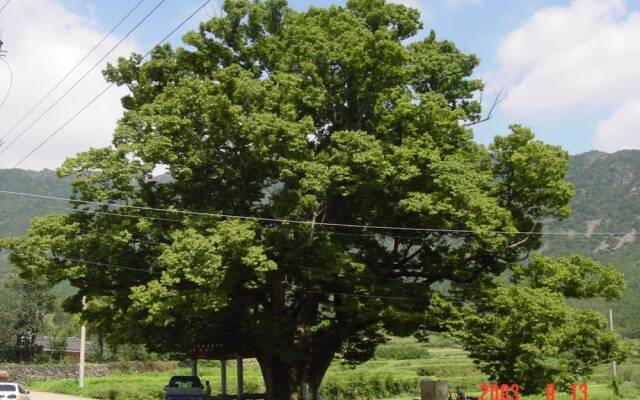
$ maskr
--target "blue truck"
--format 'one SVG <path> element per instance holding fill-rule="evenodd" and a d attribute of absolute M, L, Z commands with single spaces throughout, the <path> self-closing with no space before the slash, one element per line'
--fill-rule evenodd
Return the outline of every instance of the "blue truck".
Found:
<path fill-rule="evenodd" d="M 168 385 L 166 385 L 164 389 L 165 393 L 165 400 L 207 400 L 208 397 L 198 376 L 173 376 L 170 380 Z"/>

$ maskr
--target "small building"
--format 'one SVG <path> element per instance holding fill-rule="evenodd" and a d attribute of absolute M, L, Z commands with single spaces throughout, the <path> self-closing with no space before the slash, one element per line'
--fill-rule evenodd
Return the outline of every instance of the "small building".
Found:
<path fill-rule="evenodd" d="M 69 359 L 79 361 L 80 355 L 80 338 L 72 337 L 62 338 L 58 338 L 46 336 L 35 336 L 34 345 L 43 353 L 47 353 L 58 359 Z M 93 342 L 86 341 L 86 352 L 90 351 Z"/>

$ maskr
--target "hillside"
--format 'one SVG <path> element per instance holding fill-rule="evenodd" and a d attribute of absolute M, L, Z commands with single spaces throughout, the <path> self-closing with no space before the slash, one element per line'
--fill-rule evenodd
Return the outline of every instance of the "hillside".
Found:
<path fill-rule="evenodd" d="M 575 185 L 576 195 L 572 204 L 572 215 L 564 221 L 550 224 L 548 230 L 568 232 L 587 232 L 587 234 L 571 236 L 566 239 L 548 237 L 548 248 L 554 252 L 564 253 L 568 250 L 579 250 L 586 255 L 597 256 L 602 259 L 617 258 L 621 253 L 631 249 L 640 249 L 640 244 L 637 240 L 640 224 L 640 151 L 626 150 L 611 154 L 596 152 L 585 153 L 572 157 L 569 175 L 569 180 Z M 623 232 L 618 235 L 601 235 L 602 232 Z"/>
<path fill-rule="evenodd" d="M 57 212 L 66 212 L 67 203 L 63 202 L 43 199 L 31 198 L 0 193 L 0 237 L 20 235 L 24 233 L 28 227 L 31 219 L 36 216 Z M 0 170 L 0 189 L 10 191 L 47 195 L 61 197 L 69 197 L 71 191 L 67 180 L 62 180 L 57 177 L 54 171 L 46 170 L 37 172 L 18 169 L 8 170 Z M 0 276 L 6 274 L 11 268 L 8 262 L 6 253 L 0 253 Z"/>
<path fill-rule="evenodd" d="M 603 310 L 612 305 L 617 323 L 628 335 L 640 336 L 640 321 L 635 317 L 640 308 L 640 219 L 640 150 L 625 150 L 610 154 L 593 151 L 572 157 L 569 176 L 569 180 L 575 184 L 576 194 L 572 205 L 573 211 L 572 216 L 563 221 L 547 224 L 547 231 L 571 233 L 566 236 L 547 236 L 543 250 L 546 254 L 557 255 L 577 254 L 590 257 L 613 264 L 624 274 L 628 284 L 628 289 L 624 300 L 608 305 L 598 304 Z"/>

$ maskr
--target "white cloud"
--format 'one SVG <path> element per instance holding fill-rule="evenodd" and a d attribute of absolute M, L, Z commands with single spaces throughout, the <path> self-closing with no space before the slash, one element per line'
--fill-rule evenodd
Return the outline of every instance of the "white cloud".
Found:
<path fill-rule="evenodd" d="M 445 0 L 445 2 L 448 8 L 452 10 L 457 10 L 465 6 L 469 6 L 476 7 L 480 6 L 483 4 L 483 0 Z"/>
<path fill-rule="evenodd" d="M 4 135 L 26 112 L 100 40 L 105 33 L 96 28 L 94 19 L 73 14 L 53 0 L 12 1 L 2 13 L 4 49 L 9 51 L 6 60 L 11 64 L 14 74 L 14 85 L 8 101 L 0 111 L 0 136 Z M 113 88 L 66 127 L 60 133 L 20 166 L 30 169 L 55 168 L 65 159 L 89 148 L 108 145 L 117 120 L 122 112 L 119 99 L 124 93 L 123 89 Z M 101 73 L 102 65 L 94 71 L 52 110 L 20 139 L 0 156 L 0 168 L 11 167 L 83 106 L 107 85 Z M 101 58 L 120 38 L 111 36 L 101 46 L 59 89 L 4 141 L 8 142 L 16 136 L 74 82 Z M 119 56 L 127 56 L 137 48 L 133 40 L 127 40 L 116 49 L 107 60 L 113 61 Z M 0 95 L 7 79 L 4 69 L 0 65 Z M 134 19 L 125 22 L 126 29 L 134 24 Z"/>
<path fill-rule="evenodd" d="M 612 115 L 598 124 L 594 141 L 597 147 L 605 151 L 615 151 L 621 149 L 640 148 L 640 98 L 626 102 L 615 110 Z"/>
<path fill-rule="evenodd" d="M 501 44 L 498 53 L 499 67 L 488 78 L 492 87 L 507 86 L 508 95 L 502 105 L 502 111 L 513 117 L 561 117 L 577 111 L 603 113 L 614 109 L 612 116 L 599 124 L 597 144 L 599 148 L 613 150 L 639 142 L 631 140 L 620 140 L 619 133 L 609 143 L 604 134 L 614 135 L 612 129 L 607 124 L 621 121 L 626 112 L 621 108 L 637 96 L 640 86 L 640 12 L 628 12 L 625 0 L 573 0 L 569 5 L 548 7 L 538 11 L 522 26 L 508 34 Z"/>

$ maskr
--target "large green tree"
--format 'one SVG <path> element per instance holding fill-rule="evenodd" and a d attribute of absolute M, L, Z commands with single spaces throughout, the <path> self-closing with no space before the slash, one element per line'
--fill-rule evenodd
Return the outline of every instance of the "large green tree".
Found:
<path fill-rule="evenodd" d="M 628 354 L 628 349 L 619 343 L 616 334 L 607 330 L 606 321 L 595 310 L 575 310 L 567 304 L 566 298 L 581 299 L 599 297 L 610 299 L 620 298 L 625 285 L 622 275 L 609 265 L 601 265 L 591 260 L 579 257 L 553 259 L 535 254 L 526 265 L 514 265 L 511 280 L 515 285 L 496 284 L 484 290 L 472 301 L 461 302 L 457 310 L 457 318 L 450 318 L 450 333 L 458 338 L 478 366 L 492 381 L 504 383 L 519 383 L 520 393 L 537 393 L 549 383 L 554 383 L 567 391 L 570 384 L 579 382 L 599 364 L 624 360 Z"/>
<path fill-rule="evenodd" d="M 68 310 L 80 312 L 80 296 L 89 296 L 83 316 L 116 341 L 146 343 L 152 350 L 188 352 L 196 344 L 221 344 L 228 350 L 256 357 L 262 369 L 269 399 L 299 398 L 304 382 L 316 390 L 336 354 L 350 361 L 367 360 L 386 333 L 402 335 L 445 329 L 468 293 L 481 293 L 511 265 L 539 246 L 543 219 L 568 216 L 572 189 L 565 179 L 569 156 L 562 149 L 539 142 L 528 129 L 517 125 L 488 148 L 474 142 L 470 125 L 481 119 L 481 106 L 473 97 L 484 85 L 471 75 L 479 60 L 434 35 L 419 36 L 422 28 L 417 10 L 379 0 L 350 0 L 344 7 L 312 8 L 302 13 L 288 8 L 284 0 L 253 1 L 237 0 L 224 3 L 224 15 L 202 23 L 199 30 L 184 35 L 185 48 L 157 47 L 148 61 L 135 54 L 106 69 L 107 80 L 130 89 L 122 101 L 125 110 L 109 148 L 93 149 L 67 160 L 57 173 L 73 177 L 74 199 L 113 205 L 74 203 L 74 213 L 35 219 L 27 236 L 9 242 L 13 260 L 27 276 L 44 274 L 53 281 L 68 280 L 80 291 L 67 302 Z M 379 227 L 438 228 L 431 230 L 399 230 Z M 169 177 L 153 177 L 158 170 L 165 170 Z M 187 214 L 178 209 L 218 216 Z"/>
<path fill-rule="evenodd" d="M 35 336 L 45 334 L 45 317 L 54 311 L 54 302 L 55 298 L 48 283 L 42 279 L 26 280 L 12 274 L 0 279 L 0 360 L 9 361 L 30 361 L 36 353 L 40 350 L 35 342 Z"/>

